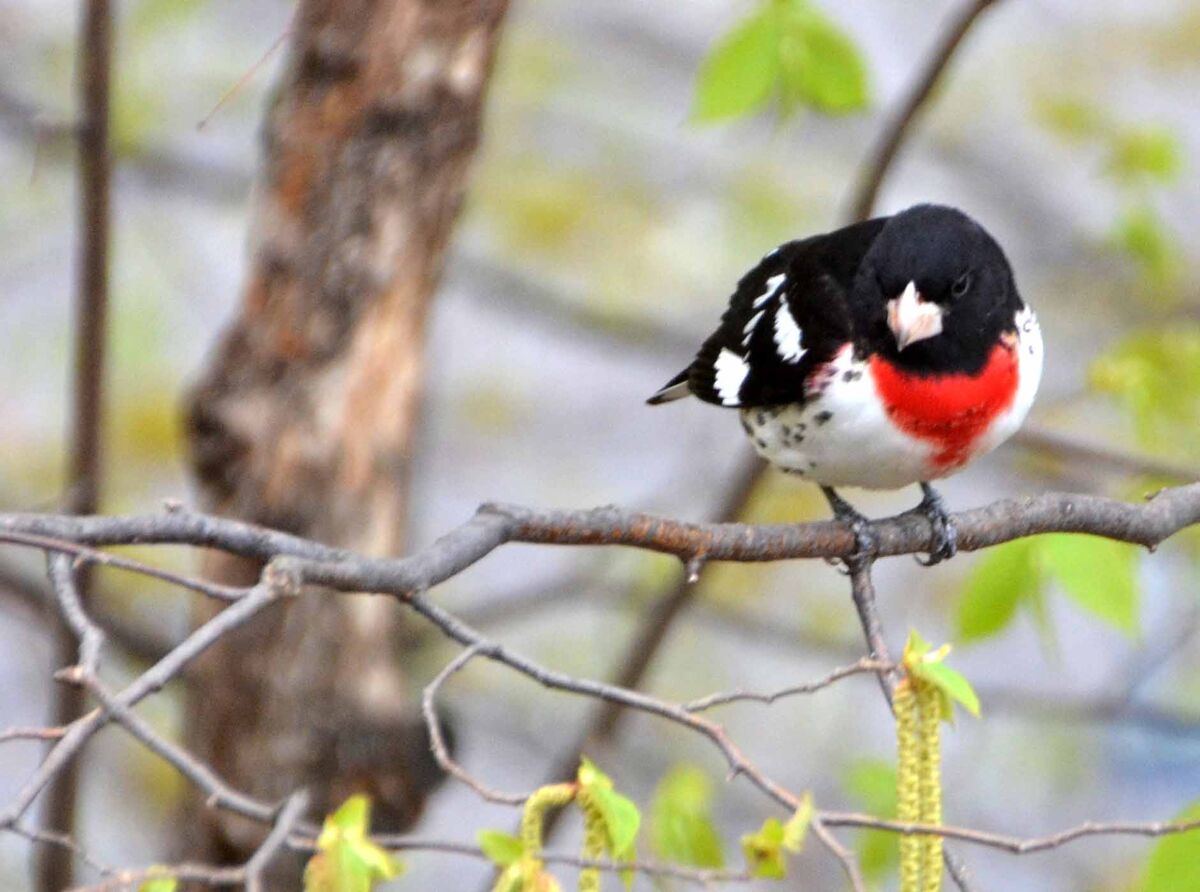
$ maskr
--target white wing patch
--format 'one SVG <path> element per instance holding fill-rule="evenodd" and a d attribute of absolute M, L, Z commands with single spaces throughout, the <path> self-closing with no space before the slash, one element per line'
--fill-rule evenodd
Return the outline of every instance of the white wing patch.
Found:
<path fill-rule="evenodd" d="M 779 290 L 786 280 L 786 274 L 781 273 L 770 277 L 766 281 L 766 287 L 763 293 L 754 300 L 752 309 L 756 310 L 744 326 L 741 341 L 743 348 L 748 348 L 758 324 L 762 319 L 767 309 L 767 304 L 778 295 Z"/>
<path fill-rule="evenodd" d="M 766 288 L 764 292 L 753 301 L 753 309 L 761 309 L 777 292 L 786 279 L 786 274 L 781 273 L 769 277 L 766 281 Z"/>
<path fill-rule="evenodd" d="M 789 310 L 785 301 L 781 301 L 776 312 L 774 326 L 774 338 L 780 357 L 785 361 L 792 364 L 798 363 L 806 351 L 801 345 L 802 332 Z"/>
<path fill-rule="evenodd" d="M 744 327 L 743 331 L 742 346 L 747 348 L 753 335 L 755 329 L 758 323 L 764 314 L 765 310 L 760 310 L 754 314 Z"/>
<path fill-rule="evenodd" d="M 716 359 L 714 366 L 715 370 L 714 386 L 723 404 L 730 406 L 739 405 L 739 390 L 749 372 L 749 367 L 744 359 L 727 348 L 722 348 Z"/>

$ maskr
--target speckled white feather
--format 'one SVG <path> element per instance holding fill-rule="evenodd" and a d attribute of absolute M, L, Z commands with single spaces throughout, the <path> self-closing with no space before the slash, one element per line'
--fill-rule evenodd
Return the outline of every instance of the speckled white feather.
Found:
<path fill-rule="evenodd" d="M 1036 314 L 1031 307 L 1026 306 L 1016 316 L 1018 362 L 1018 385 L 1016 394 L 1008 410 L 997 417 L 978 443 L 973 457 L 989 452 L 1011 437 L 1022 425 L 1034 402 L 1043 371 L 1044 355 L 1043 338 Z"/>
<path fill-rule="evenodd" d="M 852 347 L 847 344 L 821 373 L 816 391 L 806 404 L 742 409 L 743 423 L 759 454 L 784 470 L 821 484 L 876 489 L 894 489 L 943 476 L 958 470 L 962 465 L 940 468 L 935 465 L 936 445 L 909 435 L 895 426 L 887 416 L 869 365 L 854 358 Z M 1033 403 L 1042 373 L 1043 341 L 1035 313 L 1027 307 L 1016 317 L 1019 385 L 1010 408 L 997 417 L 976 443 L 968 461 L 987 453 L 1009 438 L 1021 426 Z"/>
<path fill-rule="evenodd" d="M 742 409 L 741 416 L 756 449 L 764 458 L 782 469 L 818 483 L 834 486 L 853 486 L 876 489 L 895 489 L 923 479 L 933 454 L 929 445 L 898 430 L 887 418 L 868 365 L 854 358 L 852 345 L 845 346 L 828 366 L 820 394 L 805 404 Z"/>

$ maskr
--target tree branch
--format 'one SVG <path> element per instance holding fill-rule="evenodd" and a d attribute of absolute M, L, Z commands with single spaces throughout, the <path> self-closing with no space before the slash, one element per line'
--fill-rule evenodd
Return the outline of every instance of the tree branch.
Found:
<path fill-rule="evenodd" d="M 847 558 L 855 552 L 855 536 L 847 526 L 833 520 L 794 524 L 691 523 L 609 506 L 588 510 L 540 510 L 516 505 L 486 504 L 469 520 L 410 557 L 370 558 L 250 524 L 192 512 L 114 517 L 79 517 L 39 514 L 0 514 L 0 534 L 30 534 L 95 546 L 134 544 L 193 544 L 263 561 L 278 557 L 304 559 L 309 582 L 341 589 L 397 594 L 428 589 L 476 563 L 505 543 L 568 545 L 625 546 L 674 555 L 685 562 L 699 556 L 707 561 L 767 562 L 805 558 Z M 1055 493 L 1005 500 L 954 514 L 961 551 L 973 551 L 1032 535 L 1054 532 L 1086 533 L 1153 548 L 1180 530 L 1200 522 L 1200 483 L 1161 490 L 1140 504 L 1091 495 Z M 933 530 L 922 514 L 910 512 L 872 522 L 871 529 L 879 544 L 878 556 L 914 554 L 928 550 Z"/>
<path fill-rule="evenodd" d="M 0 818 L 0 829 L 82 853 L 69 837 L 28 831 L 20 820 L 42 790 L 104 724 L 115 722 L 203 791 L 212 805 L 276 827 L 254 859 L 239 869 L 184 865 L 167 871 L 214 885 L 249 882 L 269 856 L 282 848 L 309 851 L 318 828 L 302 821 L 296 797 L 282 811 L 229 786 L 209 767 L 155 731 L 132 711 L 135 704 L 182 674 L 192 658 L 277 600 L 311 583 L 347 592 L 389 593 L 466 649 L 430 682 L 422 702 L 439 762 L 486 798 L 518 805 L 525 795 L 496 793 L 452 762 L 439 728 L 434 700 L 442 685 L 474 657 L 501 663 L 550 689 L 591 697 L 657 716 L 708 738 L 723 755 L 734 776 L 743 775 L 787 811 L 796 809 L 800 797 L 763 774 L 721 727 L 695 712 L 739 700 L 771 701 L 779 697 L 819 691 L 839 680 L 871 671 L 887 681 L 892 668 L 876 622 L 868 564 L 852 562 L 852 582 L 873 655 L 809 683 L 766 694 L 718 693 L 683 705 L 549 669 L 488 638 L 424 596 L 425 590 L 475 563 L 506 542 L 635 546 L 674 554 L 687 562 L 702 558 L 755 561 L 803 557 L 841 557 L 854 548 L 853 534 L 836 523 L 760 526 L 737 524 L 691 524 L 608 508 L 576 512 L 542 512 L 511 506 L 485 506 L 470 520 L 418 553 L 399 559 L 373 559 L 243 523 L 177 511 L 153 516 L 104 518 L 49 515 L 0 515 L 0 535 L 17 544 L 46 551 L 56 604 L 78 642 L 77 663 L 60 677 L 92 692 L 101 706 L 64 729 L 15 729 L 0 738 L 57 737 L 47 757 Z M 104 634 L 88 615 L 75 585 L 76 562 L 98 560 L 98 546 L 135 543 L 184 543 L 217 548 L 268 562 L 255 587 L 227 592 L 229 606 L 119 693 L 111 694 L 98 678 Z M 981 547 L 1021 535 L 1052 530 L 1085 531 L 1151 546 L 1200 515 L 1200 484 L 1163 491 L 1145 505 L 1061 494 L 998 503 L 957 515 L 964 546 Z M 1025 838 L 959 827 L 908 824 L 856 813 L 818 809 L 814 815 L 813 833 L 840 861 L 854 889 L 863 888 L 855 860 L 830 831 L 836 827 L 865 827 L 906 834 L 929 833 L 1021 854 L 1054 848 L 1087 836 L 1113 834 L 1153 836 L 1194 830 L 1200 822 L 1088 823 L 1049 836 Z M 908 514 L 874 523 L 879 540 L 888 553 L 925 550 L 929 531 L 924 519 Z M 400 849 L 422 848 L 479 856 L 478 850 L 466 844 L 379 836 L 380 843 Z M 636 869 L 705 883 L 718 877 L 669 865 L 636 865 Z M 158 569 L 132 561 L 125 569 L 162 578 Z M 195 589 L 187 577 L 170 579 L 171 583 Z M 565 857 L 557 863 L 591 866 Z M 606 869 L 622 870 L 631 865 L 605 864 Z"/>
<path fill-rule="evenodd" d="M 74 349 L 66 504 L 73 513 L 85 514 L 97 511 L 102 470 L 103 417 L 109 281 L 110 200 L 111 167 L 109 133 L 112 20 L 109 0 L 87 0 L 83 7 L 79 40 L 79 62 L 76 88 L 80 110 L 77 143 L 79 204 L 77 211 L 78 250 L 75 297 Z M 78 780 L 74 765 L 60 773 L 50 791 L 43 819 L 48 831 L 70 834 L 75 824 Z M 72 862 L 60 847 L 43 849 L 36 868 L 36 887 L 44 892 L 58 892 L 72 883 Z M 65 685 L 55 690 L 51 722 L 62 726 L 74 720 L 83 708 L 79 689 Z M 73 646 L 70 630 L 56 628 L 56 659 L 64 663 Z M 87 577 L 81 581 L 80 600 L 87 602 Z"/>
<path fill-rule="evenodd" d="M 869 154 L 869 160 L 863 167 L 863 175 L 854 190 L 850 214 L 853 219 L 865 219 L 871 214 L 884 179 L 892 167 L 897 154 L 966 36 L 981 15 L 997 2 L 997 0 L 969 0 L 942 34 L 911 90 L 892 116 Z"/>
<path fill-rule="evenodd" d="M 864 658 L 853 664 L 837 668 L 820 679 L 804 684 L 785 687 L 769 693 L 760 693 L 740 690 L 724 693 L 716 693 L 682 704 L 684 709 L 690 712 L 701 712 L 715 707 L 737 702 L 755 702 L 770 705 L 780 699 L 797 695 L 815 693 L 841 680 L 855 675 L 867 673 L 876 674 L 894 671 L 894 664 Z"/>

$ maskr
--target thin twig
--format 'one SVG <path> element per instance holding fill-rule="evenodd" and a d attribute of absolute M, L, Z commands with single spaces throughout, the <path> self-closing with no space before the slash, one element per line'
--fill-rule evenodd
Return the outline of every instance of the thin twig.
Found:
<path fill-rule="evenodd" d="M 192 577 L 149 565 L 133 559 L 108 553 L 80 544 L 51 537 L 15 532 L 0 533 L 0 542 L 33 547 L 49 552 L 58 552 L 75 556 L 78 566 L 96 565 L 129 571 L 208 596 L 217 600 L 232 601 L 244 595 L 245 589 L 208 582 L 197 577 Z"/>
<path fill-rule="evenodd" d="M 66 505 L 73 513 L 86 514 L 97 511 L 100 487 L 109 281 L 110 196 L 111 165 L 109 132 L 112 20 L 109 0 L 86 0 L 81 20 L 76 91 L 79 103 L 77 236 L 79 249 L 76 273 L 73 367 Z M 70 765 L 56 776 L 42 817 L 49 832 L 72 833 L 77 812 L 78 774 L 76 765 Z M 60 848 L 48 847 L 41 850 L 36 868 L 36 887 L 43 892 L 58 892 L 72 883 L 73 863 Z M 77 718 L 83 707 L 81 691 L 68 685 L 55 688 L 51 724 L 64 726 Z M 56 660 L 65 664 L 74 645 L 70 632 L 60 628 L 56 634 Z M 86 604 L 87 587 L 85 578 L 79 595 Z"/>
<path fill-rule="evenodd" d="M 641 684 L 674 623 L 692 601 L 698 589 L 697 584 L 689 579 L 691 572 L 686 566 L 669 590 L 655 601 L 615 664 L 611 682 L 618 687 L 637 689 Z M 555 762 L 546 776 L 547 783 L 570 775 L 578 763 L 580 756 L 587 748 L 601 745 L 616 736 L 622 716 L 622 708 L 617 704 L 609 701 L 598 704 L 586 721 L 583 731 Z M 743 511 L 766 464 L 754 456 L 739 469 L 714 513 L 718 520 L 736 519 Z M 553 812 L 547 819 L 545 829 L 546 835 L 551 837 L 562 812 Z"/>
<path fill-rule="evenodd" d="M 785 687 L 769 693 L 746 691 L 740 689 L 732 692 L 716 693 L 682 704 L 684 709 L 690 712 L 698 712 L 707 710 L 717 706 L 746 701 L 771 704 L 782 698 L 798 695 L 815 693 L 841 680 L 852 676 L 867 673 L 876 674 L 892 672 L 896 667 L 892 664 L 863 657 L 856 663 L 838 668 L 818 680 L 802 684 Z"/>
<path fill-rule="evenodd" d="M 1154 837 L 1192 832 L 1200 829 L 1200 820 L 1153 822 L 1086 822 L 1053 834 L 1037 837 L 1023 837 L 987 832 L 947 825 L 932 825 L 894 821 L 857 813 L 823 811 L 820 815 L 828 826 L 842 826 L 881 830 L 906 835 L 934 835 L 1003 850 L 1018 855 L 1031 854 L 1057 848 L 1080 839 L 1096 836 L 1128 835 Z"/>
<path fill-rule="evenodd" d="M 196 130 L 203 130 L 223 107 L 235 96 L 240 93 L 259 70 L 263 67 L 285 42 L 292 33 L 292 25 L 293 13 L 284 29 L 261 56 L 220 96 L 214 106 L 196 125 Z"/>
<path fill-rule="evenodd" d="M 645 713 L 661 717 L 694 730 L 710 740 L 724 756 L 733 776 L 744 776 L 765 793 L 789 810 L 796 810 L 801 798 L 768 777 L 746 757 L 721 726 L 707 719 L 691 714 L 680 705 L 655 698 L 640 692 L 617 687 L 593 680 L 576 678 L 543 666 L 485 637 L 450 613 L 421 595 L 401 596 L 401 600 L 438 627 L 447 637 L 473 650 L 471 656 L 479 656 L 504 665 L 536 681 L 547 688 L 588 696 L 633 707 Z M 304 575 L 303 564 L 296 567 Z"/>
<path fill-rule="evenodd" d="M 871 658 L 889 667 L 876 673 L 884 697 L 890 709 L 893 702 L 895 686 L 897 681 L 896 666 L 891 662 L 878 611 L 872 574 L 873 560 L 870 556 L 856 556 L 847 562 L 851 584 L 852 596 Z M 942 851 L 942 858 L 950 875 L 962 892 L 969 892 L 971 886 L 967 868 L 955 852 L 947 848 Z"/>
<path fill-rule="evenodd" d="M 107 598 L 100 596 L 103 587 L 98 585 L 94 601 L 90 608 L 97 622 L 105 631 L 111 644 L 120 648 L 124 655 L 144 664 L 152 663 L 169 651 L 178 641 L 177 637 L 159 631 L 152 623 L 130 618 L 120 611 L 106 606 Z M 34 621 L 57 623 L 59 618 L 53 608 L 53 596 L 43 574 L 37 574 L 6 557 L 0 557 L 0 606 L 24 609 Z"/>
<path fill-rule="evenodd" d="M 708 561 L 766 562 L 810 558 L 846 558 L 856 551 L 855 532 L 837 521 L 785 524 L 693 523 L 610 507 L 579 511 L 542 511 L 515 505 L 492 504 L 481 507 L 474 517 L 419 552 L 404 558 L 370 558 L 238 521 L 192 513 L 115 517 L 72 517 L 60 515 L 0 514 L 0 532 L 32 533 L 91 545 L 140 544 L 188 544 L 220 548 L 232 554 L 286 565 L 286 558 L 299 557 L 316 563 L 307 570 L 319 576 L 308 581 L 341 589 L 396 594 L 427 589 L 463 571 L 506 543 L 627 546 L 676 556 L 685 562 L 700 554 Z M 1032 535 L 1053 532 L 1085 533 L 1152 548 L 1184 528 L 1200 522 L 1200 483 L 1161 490 L 1143 503 L 1131 503 L 1092 495 L 1056 493 L 1000 501 L 951 515 L 959 534 L 959 550 L 973 551 Z M 928 550 L 932 530 L 927 519 L 919 513 L 908 512 L 870 523 L 880 556 L 910 555 Z"/>
<path fill-rule="evenodd" d="M 187 636 L 179 646 L 136 679 L 114 698 L 114 702 L 124 707 L 130 707 L 163 687 L 201 653 L 218 640 L 275 602 L 281 593 L 274 585 L 264 582 L 255 587 L 245 598 L 233 604 Z M 51 749 L 43 761 L 0 816 L 0 828 L 11 827 L 26 813 L 34 801 L 50 782 L 59 775 L 97 731 L 107 724 L 112 716 L 100 710 L 93 710 L 71 724 L 64 735 Z"/>
<path fill-rule="evenodd" d="M 284 848 L 290 835 L 300 822 L 309 803 L 309 794 L 303 790 L 295 793 L 287 799 L 276 817 L 271 831 L 246 862 L 243 868 L 245 880 L 245 892 L 263 892 L 262 875 L 271 862 Z"/>
<path fill-rule="evenodd" d="M 0 743 L 19 740 L 51 741 L 61 739 L 66 729 L 61 727 L 45 728 L 13 728 L 0 732 Z"/>
<path fill-rule="evenodd" d="M 872 575 L 873 560 L 854 557 L 848 563 L 848 570 L 851 583 L 852 598 L 867 645 L 870 659 L 888 667 L 876 673 L 887 702 L 891 706 L 895 677 L 895 665 L 891 660 L 879 617 Z"/>
<path fill-rule="evenodd" d="M 866 888 L 861 873 L 855 853 L 844 846 L 829 829 L 822 814 L 814 814 L 810 821 L 810 826 L 814 834 L 818 839 L 839 861 L 853 892 L 865 892 Z"/>
<path fill-rule="evenodd" d="M 798 805 L 798 796 L 769 779 L 745 757 L 720 726 L 693 714 L 688 709 L 742 699 L 764 699 L 819 689 L 849 675 L 872 671 L 887 676 L 893 665 L 887 660 L 868 659 L 833 672 L 823 680 L 772 694 L 717 694 L 691 704 L 669 703 L 648 695 L 562 674 L 532 661 L 487 638 L 417 592 L 452 565 L 469 566 L 501 542 L 521 535 L 531 518 L 523 516 L 518 527 L 498 525 L 496 516 L 486 511 L 421 553 L 398 561 L 373 560 L 238 524 L 228 527 L 214 518 L 159 516 L 154 530 L 135 519 L 34 518 L 37 527 L 55 526 L 54 536 L 72 535 L 92 541 L 136 533 L 140 539 L 182 541 L 173 524 L 181 522 L 202 545 L 226 538 L 231 546 L 253 551 L 268 542 L 294 554 L 318 555 L 325 560 L 289 556 L 270 561 L 259 584 L 117 695 L 110 694 L 97 675 L 102 634 L 86 613 L 75 587 L 76 568 L 68 555 L 50 548 L 49 564 L 56 601 L 82 644 L 72 679 L 92 691 L 101 707 L 70 726 L 0 821 L 0 828 L 14 829 L 35 795 L 105 722 L 115 721 L 146 747 L 164 758 L 205 793 L 213 806 L 265 823 L 281 820 L 277 809 L 228 786 L 205 765 L 158 733 L 132 711 L 132 705 L 179 675 L 193 657 L 278 597 L 315 582 L 354 591 L 387 591 L 432 622 L 443 634 L 468 648 L 435 677 L 424 697 L 427 719 L 433 714 L 436 694 L 443 684 L 470 660 L 480 656 L 507 666 L 550 688 L 600 699 L 664 718 L 706 736 L 723 753 L 734 775 L 741 774 L 790 811 Z M 1040 851 L 1097 834 L 1159 835 L 1194 830 L 1198 823 L 1089 823 L 1046 837 L 1024 838 L 959 827 L 907 824 L 855 813 L 817 810 L 813 834 L 838 857 L 853 888 L 862 888 L 856 863 L 828 828 L 841 826 L 873 828 L 898 833 L 929 833 L 1019 853 Z M 240 868 L 217 869 L 187 864 L 171 875 L 219 885 L 244 881 Z M 289 816 L 290 834 L 279 830 L 271 839 L 273 846 L 282 835 L 292 850 L 309 852 L 317 828 L 299 820 L 299 805 Z M 401 849 L 425 848 L 479 855 L 471 846 L 402 837 L 380 837 L 381 843 Z M 1155 517 L 1156 525 L 1177 519 L 1183 509 L 1177 501 L 1194 494 L 1188 487 L 1164 493 L 1167 517 Z M 869 569 L 865 564 L 852 578 L 860 603 L 873 613 Z M 637 869 L 703 882 L 717 878 L 671 866 L 637 865 Z M 667 534 L 666 520 L 639 533 L 649 541 Z M 1110 505 L 1093 502 L 1108 523 Z M 610 535 L 623 542 L 629 533 L 610 529 Z M 744 527 L 749 542 L 761 528 Z M 562 535 L 573 540 L 579 533 L 574 527 Z M 607 864 L 608 869 L 624 869 L 630 865 Z M 564 857 L 560 863 L 588 865 Z M 914 551 L 928 543 L 914 540 Z M 867 638 L 883 640 L 878 630 Z M 13 519 L 0 516 L 0 527 Z"/>
<path fill-rule="evenodd" d="M 869 154 L 867 163 L 862 168 L 864 173 L 854 190 L 850 214 L 853 219 L 864 219 L 870 215 L 876 203 L 883 180 L 890 171 L 897 154 L 943 76 L 965 37 L 982 14 L 998 0 L 969 0 L 941 35 L 912 88 L 904 100 L 892 115 Z"/>
<path fill-rule="evenodd" d="M 520 805 L 528 799 L 529 793 L 514 794 L 497 791 L 475 778 L 453 759 L 445 742 L 440 720 L 437 714 L 435 702 L 439 690 L 446 681 L 482 652 L 483 644 L 474 644 L 464 650 L 437 675 L 424 690 L 422 700 L 422 710 L 429 733 L 431 748 L 437 763 L 444 771 L 472 789 L 486 801 L 511 805 Z"/>

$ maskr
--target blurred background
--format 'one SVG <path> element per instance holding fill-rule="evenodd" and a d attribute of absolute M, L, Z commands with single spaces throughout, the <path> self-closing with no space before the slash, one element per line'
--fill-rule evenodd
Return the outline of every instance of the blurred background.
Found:
<path fill-rule="evenodd" d="M 429 263 L 426 326 L 403 455 L 402 543 L 312 525 L 292 502 L 259 514 L 214 483 L 198 409 L 233 349 L 220 338 L 250 304 L 263 244 L 263 140 L 289 81 L 289 40 L 303 35 L 291 4 L 277 1 L 125 0 L 113 10 L 111 283 L 100 509 L 107 513 L 156 511 L 165 497 L 246 516 L 368 551 L 407 551 L 428 543 L 490 499 L 551 508 L 614 504 L 693 520 L 716 518 L 746 475 L 748 449 L 733 416 L 689 402 L 651 410 L 642 400 L 682 366 L 718 318 L 737 278 L 776 243 L 840 225 L 867 152 L 959 5 L 868 0 L 815 4 L 847 37 L 865 73 L 865 95 L 832 116 L 804 101 L 787 117 L 768 106 L 704 123 L 695 120 L 703 60 L 757 7 L 736 1 L 522 0 L 505 15 L 465 203 L 443 260 Z M 1200 7 L 1184 0 L 1000 1 L 974 27 L 882 187 L 879 213 L 930 200 L 962 206 L 1006 246 L 1024 297 L 1038 309 L 1047 345 L 1046 376 L 1026 434 L 941 487 L 953 510 L 1056 488 L 1131 498 L 1195 476 L 1200 464 L 1200 215 Z M 934 642 L 955 641 L 954 659 L 982 696 L 984 719 L 962 718 L 945 739 L 947 822 L 1032 836 L 1091 819 L 1165 820 L 1200 798 L 1200 613 L 1196 536 L 1181 535 L 1153 555 L 1089 540 L 1041 539 L 923 570 L 908 558 L 883 561 L 876 574 L 886 634 L 896 650 L 910 626 Z M 59 510 L 67 486 L 78 190 L 73 132 L 81 4 L 59 0 L 3 0 L 0 5 L 0 494 L 4 510 Z M 711 568 L 669 616 L 642 683 L 661 697 L 685 699 L 729 688 L 767 689 L 820 676 L 863 652 L 846 580 L 820 561 Z M 677 585 L 678 562 L 629 551 L 509 547 L 436 590 L 437 600 L 518 650 L 572 674 L 613 679 Z M 870 678 L 771 706 L 731 705 L 718 716 L 766 772 L 828 807 L 887 811 L 893 725 Z M 472 666 L 447 687 L 445 705 L 460 759 L 496 788 L 528 789 L 572 753 L 597 704 L 544 691 L 493 666 Z M 194 829 L 181 779 L 121 736 L 103 736 L 84 759 L 78 834 L 107 863 L 136 866 L 185 853 Z M 684 786 L 705 793 L 729 864 L 741 864 L 736 840 L 772 811 L 747 783 L 727 783 L 716 751 L 677 728 L 634 716 L 586 749 L 648 813 L 667 772 L 694 765 Z M 46 723 L 57 661 L 34 558 L 7 548 L 0 555 L 0 712 L 5 726 Z M 1022 858 L 983 848 L 962 852 L 985 889 L 1147 890 L 1148 841 L 1116 837 Z M 93 599 L 126 654 L 109 669 L 119 679 L 183 634 L 196 614 L 192 597 L 137 578 L 96 574 Z M 451 782 L 398 809 L 396 825 L 429 837 L 468 838 L 478 828 L 511 829 L 512 813 Z M 408 703 L 454 651 L 423 625 L 391 619 L 362 648 L 385 648 Z M 755 521 L 809 520 L 828 513 L 816 489 L 768 472 L 757 479 L 740 516 Z M 398 889 L 483 888 L 491 871 L 480 862 L 414 852 Z M 174 734 L 204 735 L 181 685 L 148 703 L 143 714 Z M 836 862 L 810 847 L 783 887 L 840 889 Z M 894 842 L 850 833 L 879 889 L 895 887 Z M 0 886 L 34 889 L 27 844 L 0 836 Z M 11 796 L 39 756 L 31 743 L 0 746 L 0 797 Z M 850 495 L 866 514 L 888 515 L 916 503 L 917 492 Z M 154 557 L 183 569 L 226 575 L 182 550 Z M 667 858 L 647 830 L 641 850 Z M 237 851 L 240 837 L 226 827 L 221 845 Z M 555 848 L 575 848 L 569 822 Z"/>

